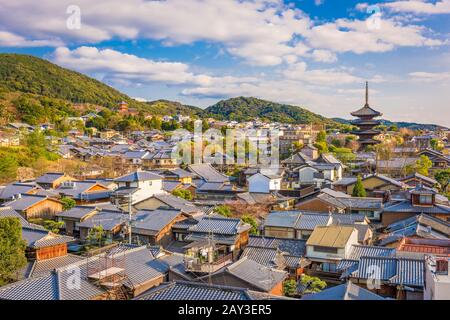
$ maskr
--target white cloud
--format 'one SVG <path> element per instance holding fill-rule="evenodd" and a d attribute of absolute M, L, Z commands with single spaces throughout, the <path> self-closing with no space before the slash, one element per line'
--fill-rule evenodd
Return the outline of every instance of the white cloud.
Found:
<path fill-rule="evenodd" d="M 390 9 L 395 12 L 408 12 L 418 14 L 450 14 L 450 0 L 445 0 L 437 1 L 433 3 L 429 1 L 421 0 L 413 0 L 407 1 L 401 0 L 403 1 L 397 1 L 380 4 L 382 6 Z"/>
<path fill-rule="evenodd" d="M 78 48 L 71 50 L 66 47 L 60 47 L 55 50 L 52 58 L 55 63 L 82 72 L 97 74 L 104 74 L 106 79 L 115 83 L 128 84 L 138 84 L 156 82 L 172 85 L 198 85 L 207 86 L 219 83 L 228 83 L 251 82 L 256 80 L 251 77 L 244 77 L 240 78 L 231 76 L 224 76 L 216 77 L 204 74 L 196 74 L 190 71 L 189 65 L 178 62 L 164 62 L 141 58 L 131 54 L 122 53 L 118 51 L 110 49 L 99 50 L 95 47 L 82 46 Z"/>
<path fill-rule="evenodd" d="M 290 66 L 285 70 L 283 71 L 283 75 L 287 78 L 293 80 L 301 81 L 312 84 L 317 85 L 329 86 L 347 84 L 359 82 L 364 80 L 347 72 L 343 70 L 335 69 L 324 69 L 308 70 L 305 62 L 301 62 Z"/>
<path fill-rule="evenodd" d="M 57 46 L 62 44 L 62 42 L 57 40 L 28 40 L 21 36 L 5 31 L 0 31 L 0 46 L 9 47 L 32 47 L 53 46 Z"/>
<path fill-rule="evenodd" d="M 414 25 L 402 25 L 389 20 L 384 20 L 380 31 L 368 30 L 365 21 L 340 19 L 336 21 L 322 24 L 312 22 L 306 14 L 290 5 L 284 0 L 168 0 L 164 1 L 124 0 L 78 0 L 76 4 L 81 9 L 81 29 L 69 30 L 66 26 L 66 8 L 74 2 L 70 0 L 42 0 L 38 2 L 34 0 L 8 1 L 0 0 L 0 29 L 35 40 L 46 39 L 54 39 L 58 42 L 49 42 L 45 45 L 61 46 L 61 42 L 67 44 L 95 43 L 116 38 L 129 40 L 142 39 L 158 40 L 167 45 L 190 44 L 199 41 L 205 41 L 220 44 L 226 51 L 250 64 L 262 66 L 271 66 L 298 61 L 299 58 L 311 57 L 317 61 L 328 62 L 336 61 L 335 53 L 351 51 L 355 53 L 388 51 L 400 46 L 432 46 L 442 44 L 437 40 L 431 39 L 423 35 L 424 29 Z M 21 42 L 28 46 L 34 42 Z M 19 45 L 20 41 L 10 42 Z M 44 45 L 41 41 L 35 45 Z"/>
<path fill-rule="evenodd" d="M 450 81 L 450 72 L 411 72 L 413 73 L 409 73 L 409 75 L 412 79 L 412 80 L 420 82 L 433 82 Z"/>
<path fill-rule="evenodd" d="M 329 63 L 336 62 L 337 60 L 337 55 L 332 52 L 328 50 L 324 50 L 316 49 L 312 51 L 312 57 L 315 61 Z"/>
<path fill-rule="evenodd" d="M 392 20 L 380 18 L 380 28 L 370 28 L 365 20 L 360 20 L 339 19 L 332 23 L 327 23 L 313 27 L 306 35 L 309 45 L 314 48 L 320 48 L 334 51 L 335 52 L 353 52 L 359 54 L 370 52 L 383 52 L 390 51 L 397 47 L 404 46 L 416 47 L 425 46 L 438 46 L 443 44 L 442 41 L 428 38 L 423 35 L 424 28 L 419 26 L 413 25 L 406 26 Z"/>

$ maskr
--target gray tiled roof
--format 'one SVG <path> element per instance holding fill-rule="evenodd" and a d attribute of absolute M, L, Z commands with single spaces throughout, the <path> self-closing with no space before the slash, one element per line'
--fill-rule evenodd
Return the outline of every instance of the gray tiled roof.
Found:
<path fill-rule="evenodd" d="M 384 300 L 384 298 L 368 290 L 363 288 L 356 285 L 351 282 L 346 282 L 348 283 L 343 284 L 323 290 L 322 292 L 304 295 L 301 300 Z"/>
<path fill-rule="evenodd" d="M 15 300 L 83 300 L 92 299 L 106 292 L 102 289 L 87 279 L 89 270 L 100 270 L 106 266 L 103 258 L 99 258 L 105 254 L 96 256 L 73 263 L 56 269 L 40 277 L 34 277 L 5 286 L 0 288 L 0 299 Z M 118 248 L 113 253 L 117 259 L 124 258 L 124 273 L 126 277 L 124 285 L 133 288 L 157 278 L 162 278 L 168 270 L 168 265 L 154 258 L 150 250 L 144 246 L 132 248 L 124 246 L 125 250 Z M 69 286 L 73 283 L 74 268 L 80 271 L 80 287 Z"/>
<path fill-rule="evenodd" d="M 173 169 L 167 170 L 161 173 L 161 175 L 170 177 L 174 176 L 179 178 L 192 177 L 193 175 L 191 172 L 184 170 L 180 168 L 177 168 Z"/>
<path fill-rule="evenodd" d="M 27 277 L 35 277 L 33 278 L 40 277 L 46 275 L 50 273 L 55 269 L 62 268 L 69 265 L 83 260 L 83 257 L 70 254 L 58 257 L 44 260 L 38 260 L 34 261 L 32 268 Z"/>
<path fill-rule="evenodd" d="M 59 235 L 54 234 L 44 229 L 33 227 L 28 226 L 24 226 L 22 229 L 22 237 L 27 243 L 27 247 L 38 248 L 42 248 L 70 242 L 74 241 L 75 239 L 71 237 Z"/>
<path fill-rule="evenodd" d="M 203 216 L 198 223 L 190 227 L 189 230 L 191 232 L 200 233 L 204 233 L 213 232 L 214 234 L 229 235 L 237 235 L 241 222 L 239 219 L 220 217 L 222 216 Z"/>
<path fill-rule="evenodd" d="M 8 200 L 12 199 L 12 197 L 17 195 L 20 194 L 24 194 L 35 188 L 36 188 L 34 184 L 16 183 L 11 183 L 0 189 L 0 199 L 3 200 Z"/>
<path fill-rule="evenodd" d="M 332 223 L 335 224 L 352 224 L 364 222 L 366 220 L 366 216 L 363 214 L 332 214 Z"/>
<path fill-rule="evenodd" d="M 360 209 L 379 210 L 383 208 L 383 200 L 379 198 L 361 198 L 351 197 L 348 197 L 344 198 L 338 198 L 338 201 L 342 203 L 346 208 Z"/>
<path fill-rule="evenodd" d="M 55 190 L 60 194 L 61 194 L 78 199 L 86 199 L 90 197 L 94 199 L 101 199 L 108 198 L 111 192 L 112 191 L 105 191 L 89 192 L 85 192 L 97 184 L 102 184 L 92 180 L 86 180 L 84 181 L 73 181 L 71 186 L 61 185 Z"/>
<path fill-rule="evenodd" d="M 436 204 L 430 207 L 422 206 L 414 206 L 412 205 L 410 200 L 406 200 L 399 203 L 385 208 L 384 211 L 389 212 L 395 212 L 416 213 L 439 214 L 446 214 L 450 215 L 450 207 L 445 205 L 440 204 Z"/>
<path fill-rule="evenodd" d="M 242 258 L 236 262 L 226 268 L 226 272 L 246 282 L 259 289 L 267 292 L 282 281 L 287 277 L 287 273 L 283 271 L 273 269 L 262 265 L 250 259 L 246 258 Z"/>
<path fill-rule="evenodd" d="M 275 248 L 251 247 L 247 246 L 242 253 L 241 258 L 247 258 L 267 267 L 273 268 L 277 268 L 281 267 L 285 265 L 291 268 L 297 268 L 300 264 L 300 257 L 291 256 L 284 252 L 280 251 Z"/>
<path fill-rule="evenodd" d="M 313 230 L 317 226 L 325 226 L 329 224 L 331 220 L 331 218 L 329 214 L 317 213 L 311 213 L 303 212 L 300 217 L 295 226 L 296 229 L 303 230 Z"/>
<path fill-rule="evenodd" d="M 41 277 L 31 278 L 0 288 L 0 299 L 11 300 L 85 300 L 94 298 L 104 293 L 104 291 L 86 280 L 86 268 L 80 267 L 81 277 L 80 286 L 70 286 L 73 275 L 73 271 L 67 267 L 62 269 L 59 269 Z"/>
<path fill-rule="evenodd" d="M 251 300 L 245 289 L 214 285 L 209 285 L 201 283 L 197 283 L 181 281 L 176 281 L 178 282 L 165 283 L 138 296 L 135 300 Z"/>
<path fill-rule="evenodd" d="M 22 226 L 31 226 L 31 224 L 21 215 L 10 207 L 0 207 L 0 218 L 11 217 L 18 218 Z"/>
<path fill-rule="evenodd" d="M 164 209 L 158 209 L 156 210 L 141 210 L 136 213 L 135 220 L 132 226 L 133 232 L 138 234 L 143 233 L 150 235 L 154 235 L 158 233 L 182 213 L 178 210 Z"/>
<path fill-rule="evenodd" d="M 395 248 L 382 247 L 378 246 L 358 245 L 352 245 L 351 251 L 348 258 L 349 259 L 359 260 L 362 256 L 369 257 L 393 257 L 395 254 Z"/>
<path fill-rule="evenodd" d="M 396 272 L 396 276 L 390 281 L 395 284 L 418 286 L 423 286 L 424 282 L 424 260 L 402 259 L 398 259 L 396 268 L 397 268 Z"/>
<path fill-rule="evenodd" d="M 179 186 L 183 184 L 179 181 L 169 180 L 163 180 L 163 184 L 162 189 L 168 192 L 172 192 L 174 190 Z"/>
<path fill-rule="evenodd" d="M 36 182 L 39 183 L 52 183 L 56 180 L 64 176 L 64 173 L 48 172 L 50 173 L 46 173 L 36 179 Z"/>
<path fill-rule="evenodd" d="M 209 164 L 205 163 L 206 164 L 192 164 L 188 166 L 188 169 L 195 174 L 200 177 L 204 180 L 208 182 L 227 182 L 229 181 L 229 177 L 219 172 L 215 169 Z"/>
<path fill-rule="evenodd" d="M 92 228 L 96 226 L 102 226 L 104 230 L 110 231 L 119 225 L 124 224 L 128 217 L 127 215 L 120 212 L 114 211 L 101 211 L 95 215 L 79 223 L 79 227 Z"/>
<path fill-rule="evenodd" d="M 350 275 L 353 277 L 363 279 L 376 278 L 394 285 L 400 284 L 405 285 L 421 287 L 424 285 L 424 280 L 423 276 L 424 272 L 424 261 L 422 260 L 397 258 L 373 257 L 362 257 L 360 258 L 357 270 Z"/>
<path fill-rule="evenodd" d="M 358 268 L 354 275 L 355 277 L 365 279 L 374 278 L 387 281 L 391 279 L 396 273 L 396 258 L 380 257 L 360 257 Z"/>
<path fill-rule="evenodd" d="M 267 226 L 276 226 L 294 228 L 301 215 L 301 211 L 271 211 L 265 220 L 264 225 Z"/>
<path fill-rule="evenodd" d="M 57 217 L 63 217 L 77 219 L 81 219 L 87 215 L 97 210 L 95 207 L 81 206 L 77 206 L 65 211 L 56 214 Z"/>
<path fill-rule="evenodd" d="M 405 237 L 418 236 L 422 238 L 437 239 L 447 239 L 450 235 L 450 224 L 443 220 L 424 214 L 414 216 L 394 223 L 386 227 L 385 230 L 388 234 L 382 236 L 379 245 L 386 245 L 390 243 L 398 241 Z"/>
<path fill-rule="evenodd" d="M 298 257 L 302 257 L 305 253 L 306 247 L 306 241 L 298 239 L 289 239 L 269 237 L 254 236 L 250 236 L 249 241 L 247 246 L 255 247 L 272 248 L 274 249 L 279 248 L 281 251 L 286 252 L 290 255 Z"/>
<path fill-rule="evenodd" d="M 158 200 L 175 209 L 177 209 L 185 213 L 191 214 L 192 213 L 200 212 L 200 209 L 190 201 L 177 197 L 171 194 L 155 194 L 153 197 Z"/>
<path fill-rule="evenodd" d="M 134 182 L 138 181 L 157 180 L 161 180 L 164 178 L 163 177 L 154 173 L 147 171 L 136 171 L 132 173 L 130 173 L 115 179 L 114 181 L 117 182 Z"/>
<path fill-rule="evenodd" d="M 3 205 L 8 206 L 15 210 L 21 211 L 25 210 L 34 205 L 47 199 L 50 199 L 46 196 L 32 195 L 23 194 L 18 199 L 8 202 Z"/>

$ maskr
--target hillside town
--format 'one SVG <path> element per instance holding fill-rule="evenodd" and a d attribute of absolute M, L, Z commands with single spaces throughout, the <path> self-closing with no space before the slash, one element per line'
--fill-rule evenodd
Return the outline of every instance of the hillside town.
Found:
<path fill-rule="evenodd" d="M 432 131 L 416 130 L 380 124 L 382 114 L 370 106 L 368 84 L 362 108 L 355 108 L 350 126 L 330 127 L 325 123 L 291 124 L 255 118 L 251 121 L 222 120 L 178 114 L 167 116 L 144 115 L 154 128 L 141 130 L 129 126 L 117 131 L 105 125 L 104 112 L 91 108 L 79 116 L 66 119 L 68 128 L 65 134 L 54 134 L 55 123 L 32 125 L 22 122 L 9 122 L 0 129 L 1 152 L 11 152 L 0 165 L 0 231 L 15 241 L 14 258 L 0 272 L 0 300 L 446 300 L 450 299 L 450 130 L 442 127 Z M 130 121 L 140 113 L 119 100 L 114 113 Z M 12 154 L 20 155 L 25 147 L 42 156 L 31 166 L 32 158 L 17 162 Z M 253 132 L 241 143 L 228 140 L 228 132 Z M 277 161 L 267 163 L 249 160 L 249 154 Z M 195 146 L 180 157 L 180 146 Z"/>

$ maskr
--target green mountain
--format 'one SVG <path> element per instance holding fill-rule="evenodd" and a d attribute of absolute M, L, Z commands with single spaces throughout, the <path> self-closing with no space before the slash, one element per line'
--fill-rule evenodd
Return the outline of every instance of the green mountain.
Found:
<path fill-rule="evenodd" d="M 338 124 L 334 121 L 300 107 L 291 105 L 277 103 L 251 97 L 238 97 L 220 101 L 218 103 L 205 109 L 205 113 L 213 117 L 224 120 L 246 121 L 258 118 L 275 122 L 303 124 L 310 123 L 325 123 L 330 125 L 334 125 Z"/>
<path fill-rule="evenodd" d="M 448 128 L 439 125 L 431 124 L 426 124 L 411 122 L 394 122 L 389 120 L 381 119 L 379 124 L 389 127 L 393 126 L 397 126 L 399 128 L 404 128 L 414 130 L 423 130 L 430 131 L 443 130 L 447 130 Z M 333 118 L 333 120 L 342 124 L 351 125 L 351 120 L 349 120 L 341 118 Z"/>
<path fill-rule="evenodd" d="M 158 100 L 146 102 L 152 109 L 159 110 L 163 114 L 179 114 L 195 116 L 195 115 L 200 116 L 203 114 L 204 110 L 200 108 L 195 106 L 185 105 L 175 101 L 171 101 L 162 99 Z"/>
<path fill-rule="evenodd" d="M 130 107 L 147 113 L 160 115 L 182 113 L 187 114 L 198 113 L 200 109 L 187 106 L 174 102 L 164 101 L 147 103 L 138 101 L 99 81 L 77 72 L 63 68 L 43 59 L 28 55 L 16 54 L 0 54 L 0 104 L 7 107 L 14 117 L 20 118 L 24 102 L 17 99 L 27 99 L 25 109 L 30 109 L 32 105 L 41 111 L 51 113 L 53 109 L 56 113 L 61 111 L 60 105 L 64 105 L 64 112 L 69 114 L 74 113 L 71 107 L 75 104 L 97 105 L 111 109 L 115 108 L 119 102 L 126 101 Z M 37 113 L 38 119 L 48 117 L 40 117 Z"/>

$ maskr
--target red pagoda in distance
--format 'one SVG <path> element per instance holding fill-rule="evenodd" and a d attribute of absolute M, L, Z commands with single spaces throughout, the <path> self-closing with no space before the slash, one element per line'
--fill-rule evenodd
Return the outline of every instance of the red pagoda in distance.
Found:
<path fill-rule="evenodd" d="M 360 149 L 363 150 L 368 146 L 371 146 L 379 143 L 380 141 L 373 139 L 377 135 L 381 132 L 375 129 L 374 128 L 380 124 L 379 120 L 373 119 L 382 116 L 382 113 L 375 110 L 370 107 L 368 101 L 368 82 L 366 82 L 365 105 L 360 109 L 351 113 L 351 115 L 358 118 L 351 122 L 359 128 L 358 130 L 352 133 L 359 137 Z"/>

